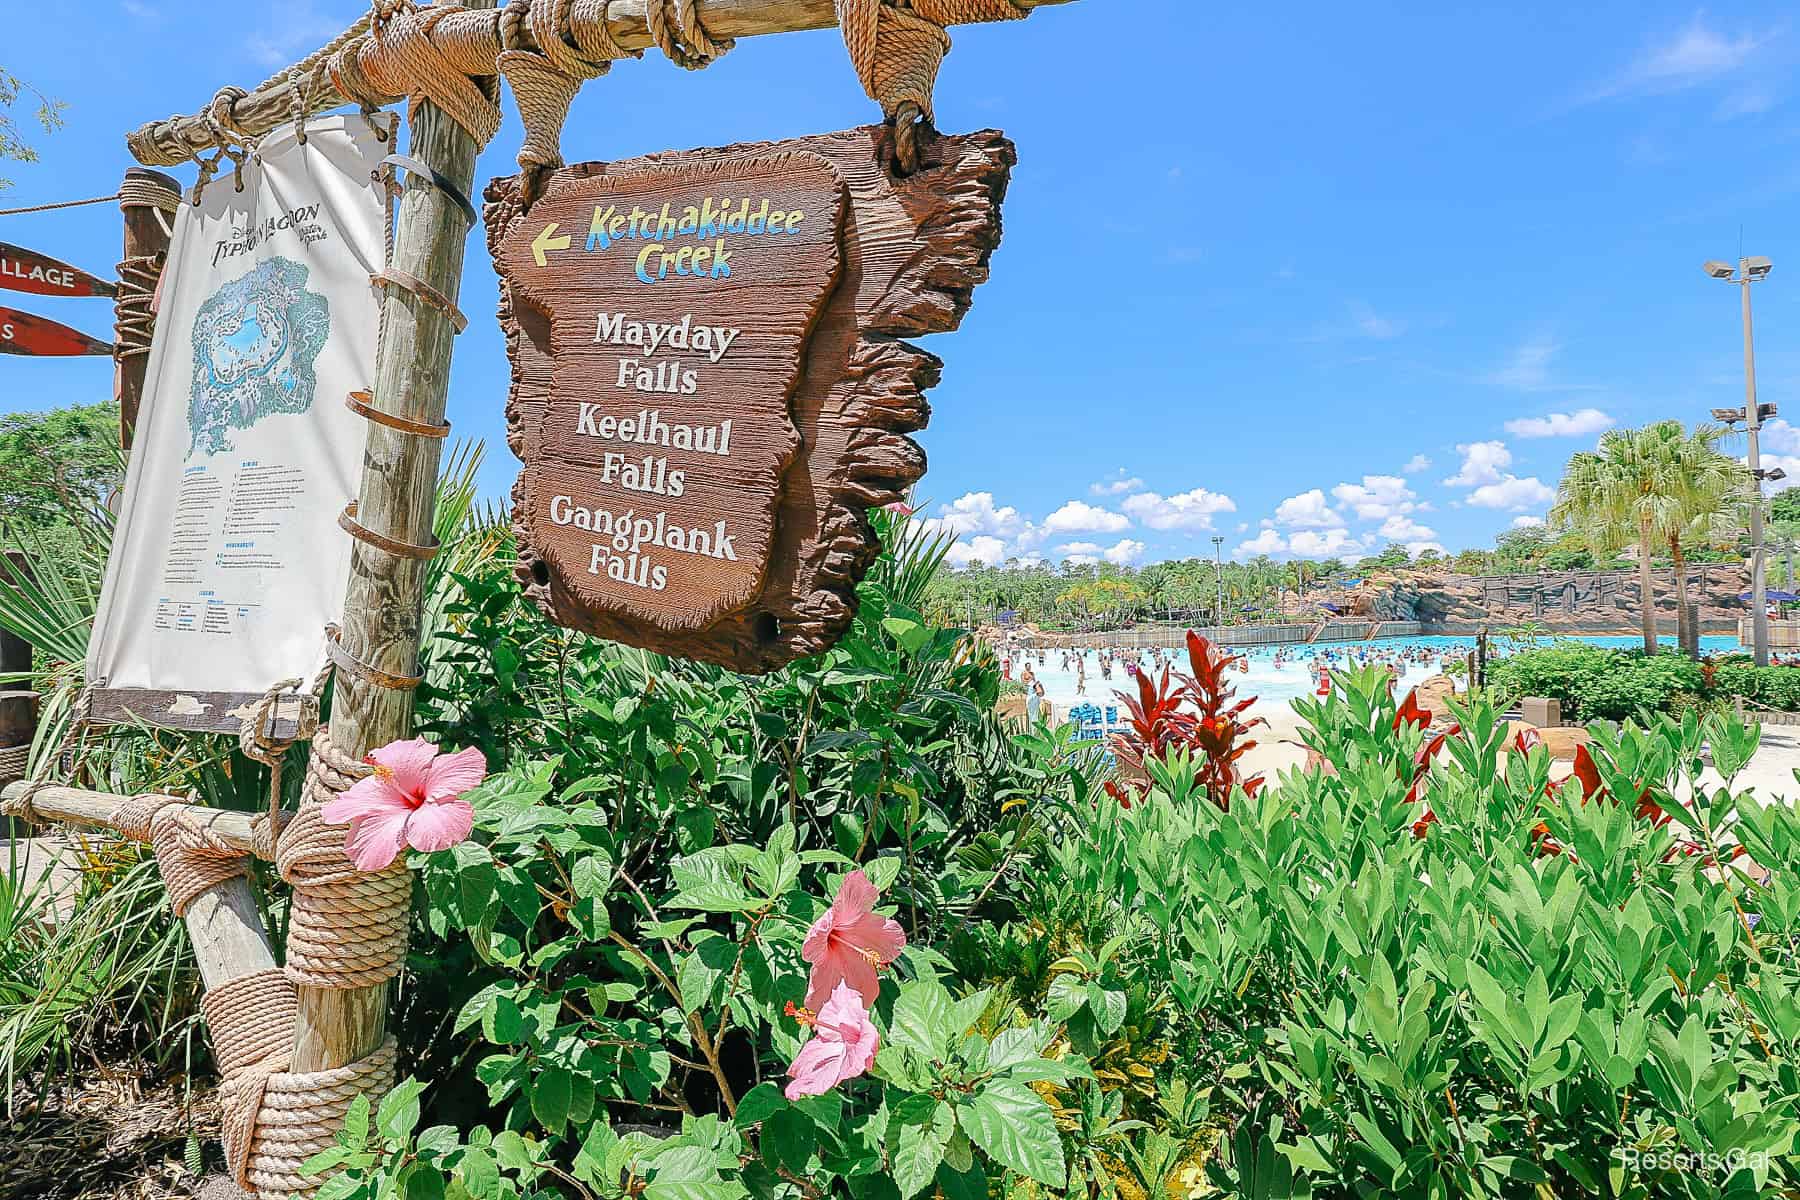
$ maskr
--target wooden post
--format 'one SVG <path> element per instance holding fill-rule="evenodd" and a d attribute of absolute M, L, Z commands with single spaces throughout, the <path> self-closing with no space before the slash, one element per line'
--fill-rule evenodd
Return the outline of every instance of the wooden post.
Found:
<path fill-rule="evenodd" d="M 389 554 L 358 540 L 354 545 L 341 639 L 346 650 L 361 662 L 392 675 L 412 676 L 418 661 L 425 562 Z M 454 333 L 449 316 L 398 288 L 385 289 L 383 328 L 372 394 L 376 408 L 414 423 L 433 425 L 443 422 Z M 358 503 L 358 521 L 392 539 L 421 545 L 431 543 L 441 442 L 370 423 Z M 300 985 L 293 1071 L 308 1072 L 339 1067 L 373 1052 L 383 1039 L 389 988 L 323 989 Z M 454 304 L 458 296 L 469 224 L 458 204 L 428 183 L 410 175 L 396 217 L 391 266 L 425 281 Z M 337 677 L 331 720 L 332 744 L 357 758 L 411 732 L 413 692 L 383 688 L 341 670 Z M 474 140 L 433 103 L 421 102 L 413 112 L 408 153 L 470 193 L 478 148 Z M 464 7 L 492 8 L 494 0 L 468 0 Z"/>
<path fill-rule="evenodd" d="M 120 200 L 124 224 L 123 255 L 119 266 L 121 286 L 114 302 L 119 324 L 116 335 L 114 395 L 120 407 L 120 436 L 122 449 L 130 450 L 148 362 L 149 332 L 154 319 L 149 312 L 150 300 L 137 285 L 146 282 L 153 293 L 171 239 L 172 219 L 166 214 L 180 202 L 181 190 L 176 180 L 162 173 L 142 168 L 128 168 Z M 130 329 L 126 321 L 132 316 L 143 317 L 141 333 Z M 141 263 L 144 271 L 132 270 Z"/>

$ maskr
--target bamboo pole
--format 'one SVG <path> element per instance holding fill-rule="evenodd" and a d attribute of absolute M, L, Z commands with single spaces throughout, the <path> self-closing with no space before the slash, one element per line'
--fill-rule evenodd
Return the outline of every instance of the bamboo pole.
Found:
<path fill-rule="evenodd" d="M 240 975 L 274 968 L 273 950 L 247 878 L 239 876 L 204 891 L 191 902 L 184 919 L 205 986 L 209 990 Z M 112 831 L 111 814 L 127 797 L 72 787 L 46 786 L 34 793 L 32 805 L 44 818 L 85 828 Z M 209 828 L 234 848 L 250 854 L 252 843 L 252 819 L 248 814 L 223 810 L 204 810 Z M 21 781 L 0 790 L 0 799 L 10 800 L 22 795 L 28 785 Z"/>
<path fill-rule="evenodd" d="M 391 675 L 411 676 L 418 662 L 425 562 L 388 554 L 357 539 L 343 609 L 342 645 L 359 661 Z M 436 425 L 444 420 L 454 330 L 446 314 L 399 288 L 385 289 L 373 398 L 378 409 L 417 424 Z M 360 523 L 391 538 L 419 545 L 431 543 L 441 440 L 415 436 L 370 423 L 357 510 Z M 324 989 L 300 985 L 293 1071 L 308 1072 L 337 1068 L 372 1053 L 384 1039 L 388 986 L 353 989 Z M 458 205 L 434 187 L 410 175 L 396 214 L 391 266 L 425 281 L 455 305 L 458 296 L 469 224 Z M 411 732 L 413 692 L 385 688 L 340 670 L 334 694 L 331 723 L 332 745 L 356 758 Z M 478 149 L 474 140 L 435 105 L 424 101 L 412 115 L 409 153 L 470 194 Z M 494 0 L 470 0 L 468 7 L 491 7 Z"/>
<path fill-rule="evenodd" d="M 836 27 L 833 0 L 699 0 L 699 18 L 717 38 L 738 38 Z M 188 115 L 145 124 L 132 136 L 134 151 L 146 166 L 176 165 L 215 146 L 215 130 L 203 115 Z M 294 90 L 288 82 L 266 85 L 236 100 L 229 109 L 232 122 L 244 137 L 256 137 L 295 119 Z M 649 49 L 653 44 L 645 18 L 646 0 L 614 0 L 606 12 L 607 29 L 620 46 L 633 50 Z M 347 101 L 328 88 L 308 111 L 315 114 L 343 106 Z M 1069 0 L 1014 0 L 1023 11 L 1073 2 Z M 528 30 L 522 28 L 523 49 L 536 49 Z M 494 5 L 470 1 L 464 8 L 490 8 Z"/>

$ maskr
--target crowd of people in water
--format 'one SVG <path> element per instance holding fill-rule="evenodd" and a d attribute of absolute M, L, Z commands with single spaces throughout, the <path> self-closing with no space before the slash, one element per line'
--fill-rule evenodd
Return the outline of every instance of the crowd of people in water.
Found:
<path fill-rule="evenodd" d="M 1158 647 L 1056 647 L 1028 646 L 1009 637 L 996 647 L 1003 680 L 1018 680 L 1025 689 L 1028 711 L 1033 718 L 1047 697 L 1042 672 L 1054 668 L 1073 678 L 1075 695 L 1090 695 L 1090 679 L 1097 685 L 1094 694 L 1104 697 L 1133 684 L 1140 670 L 1159 675 L 1166 666 L 1180 672 L 1189 669 L 1185 652 Z M 1376 664 L 1390 667 L 1398 678 L 1411 670 L 1435 671 L 1463 655 L 1443 648 L 1409 643 L 1381 643 L 1365 645 L 1325 645 L 1294 644 L 1233 649 L 1238 660 L 1232 669 L 1248 674 L 1252 659 L 1277 667 L 1304 666 L 1315 688 L 1321 695 L 1328 689 L 1330 672 Z"/>

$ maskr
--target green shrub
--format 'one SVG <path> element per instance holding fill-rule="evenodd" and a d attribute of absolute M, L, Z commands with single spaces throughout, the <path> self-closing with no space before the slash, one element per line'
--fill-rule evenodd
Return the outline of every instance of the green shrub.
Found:
<path fill-rule="evenodd" d="M 1561 700 L 1565 718 L 1578 722 L 1627 719 L 1641 711 L 1666 712 L 1678 693 L 1701 694 L 1707 689 L 1701 666 L 1678 654 L 1643 655 L 1640 651 L 1615 650 L 1582 643 L 1560 642 L 1548 647 L 1526 651 L 1498 661 L 1490 667 L 1490 680 L 1502 694 L 1515 699 L 1527 696 L 1543 696 Z"/>

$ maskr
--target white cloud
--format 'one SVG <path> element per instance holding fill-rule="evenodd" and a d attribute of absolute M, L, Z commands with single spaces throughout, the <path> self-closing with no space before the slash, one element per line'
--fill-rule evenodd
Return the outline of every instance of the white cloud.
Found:
<path fill-rule="evenodd" d="M 1776 418 L 1761 425 L 1760 442 L 1763 449 L 1776 454 L 1791 455 L 1800 455 L 1800 429 L 1781 418 Z"/>
<path fill-rule="evenodd" d="M 935 524 L 955 534 L 986 533 L 1009 537 L 1020 533 L 1029 523 L 1013 506 L 996 507 L 992 492 L 969 492 L 949 504 L 940 506 Z"/>
<path fill-rule="evenodd" d="M 1104 548 L 1096 542 L 1086 541 L 1077 541 L 1060 545 L 1056 548 L 1058 553 L 1065 556 L 1086 556 L 1089 561 L 1102 553 Z"/>
<path fill-rule="evenodd" d="M 1321 528 L 1343 524 L 1342 516 L 1330 508 L 1322 489 L 1315 488 L 1308 491 L 1285 499 L 1276 508 L 1273 524 L 1290 528 Z"/>
<path fill-rule="evenodd" d="M 1240 559 L 1264 555 L 1274 555 L 1286 552 L 1288 546 L 1286 538 L 1274 529 L 1268 528 L 1259 533 L 1257 537 L 1242 542 L 1233 550 L 1233 556 Z"/>
<path fill-rule="evenodd" d="M 1313 558 L 1339 557 L 1349 554 L 1359 554 L 1368 548 L 1368 540 L 1364 538 L 1352 538 L 1345 528 L 1334 528 L 1319 532 L 1308 530 L 1295 533 L 1289 538 L 1289 549 L 1295 556 Z"/>
<path fill-rule="evenodd" d="M 1401 477 L 1389 475 L 1365 475 L 1361 484 L 1340 483 L 1332 489 L 1332 496 L 1342 504 L 1348 506 L 1359 520 L 1379 520 L 1420 510 L 1416 495 Z"/>
<path fill-rule="evenodd" d="M 1580 436 L 1602 432 L 1614 424 L 1613 418 L 1601 410 L 1589 407 L 1570 413 L 1551 413 L 1541 417 L 1519 418 L 1505 422 L 1504 427 L 1509 434 L 1524 438 L 1540 438 Z"/>
<path fill-rule="evenodd" d="M 1411 517 L 1397 514 L 1388 518 L 1380 527 L 1379 534 L 1384 539 L 1406 543 L 1431 541 L 1437 537 L 1436 531 L 1415 521 Z"/>
<path fill-rule="evenodd" d="M 1544 517 L 1532 515 L 1522 515 L 1514 518 L 1511 524 L 1514 529 L 1535 528 L 1543 527 L 1547 524 Z"/>
<path fill-rule="evenodd" d="M 1542 390 L 1549 386 L 1549 365 L 1561 346 L 1548 338 L 1535 337 L 1518 346 L 1507 364 L 1490 373 L 1486 380 L 1493 384 L 1525 391 Z"/>
<path fill-rule="evenodd" d="M 1404 474 L 1416 474 L 1428 470 L 1432 464 L 1432 460 L 1424 454 L 1416 454 L 1401 468 Z"/>
<path fill-rule="evenodd" d="M 1140 477 L 1129 476 L 1124 468 L 1119 468 L 1111 478 L 1090 484 L 1090 494 L 1097 496 L 1119 495 L 1143 490 L 1144 482 Z"/>
<path fill-rule="evenodd" d="M 1122 514 L 1078 500 L 1069 500 L 1045 519 L 1042 525 L 1045 531 L 1055 533 L 1078 532 L 1095 532 L 1112 533 L 1124 531 L 1130 527 L 1130 520 Z"/>
<path fill-rule="evenodd" d="M 1121 540 L 1103 552 L 1107 561 L 1122 566 L 1131 564 L 1140 559 L 1146 548 L 1144 542 L 1127 538 Z"/>
<path fill-rule="evenodd" d="M 951 545 L 947 553 L 947 561 L 954 567 L 964 567 L 976 562 L 992 566 L 1003 562 L 1006 557 L 1006 543 L 1000 538 L 989 535 L 979 535 L 965 541 L 959 540 Z"/>
<path fill-rule="evenodd" d="M 1555 492 L 1535 477 L 1518 478 L 1509 474 L 1497 481 L 1477 488 L 1468 495 L 1467 502 L 1470 506 L 1513 511 L 1542 507 L 1550 503 L 1555 497 Z"/>
<path fill-rule="evenodd" d="M 1187 492 L 1167 497 L 1154 492 L 1148 492 L 1128 497 L 1120 507 L 1146 527 L 1157 530 L 1178 530 L 1202 531 L 1213 529 L 1212 515 L 1222 512 L 1236 512 L 1235 503 L 1229 496 L 1211 492 L 1204 488 L 1196 488 Z"/>
<path fill-rule="evenodd" d="M 1665 40 L 1647 46 L 1641 55 L 1613 80 L 1596 91 L 1592 98 L 1599 99 L 1622 95 L 1666 93 L 1701 85 L 1735 72 L 1749 60 L 1771 35 L 1746 32 L 1727 34 L 1707 25 L 1705 12 L 1697 13 L 1688 25 Z"/>
<path fill-rule="evenodd" d="M 1416 541 L 1406 543 L 1405 547 L 1409 555 L 1415 560 L 1423 553 L 1428 550 L 1434 551 L 1441 555 L 1448 553 L 1443 545 L 1434 541 Z"/>
<path fill-rule="evenodd" d="M 1512 464 L 1512 456 L 1505 443 L 1496 440 L 1457 445 L 1457 451 L 1464 457 L 1458 473 L 1442 481 L 1447 487 L 1477 487 L 1498 482 L 1504 469 Z"/>

